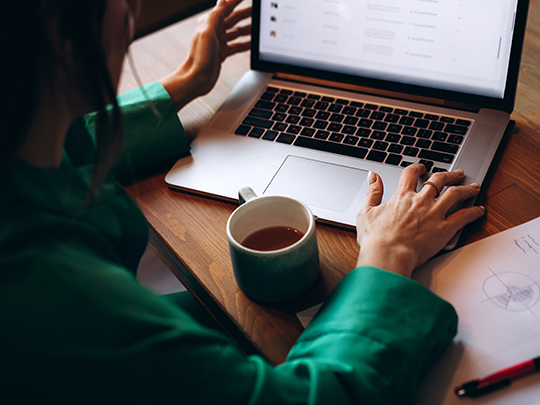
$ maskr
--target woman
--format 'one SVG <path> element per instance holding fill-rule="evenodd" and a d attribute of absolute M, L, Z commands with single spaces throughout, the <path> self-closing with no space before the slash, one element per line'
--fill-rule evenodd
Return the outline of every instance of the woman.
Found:
<path fill-rule="evenodd" d="M 447 347 L 456 332 L 457 318 L 451 306 L 409 278 L 413 269 L 440 250 L 460 228 L 484 214 L 481 207 L 466 208 L 447 217 L 447 211 L 459 201 L 478 195 L 479 186 L 452 186 L 463 180 L 463 172 L 438 173 L 430 178 L 439 188 L 450 187 L 438 200 L 436 187 L 429 186 L 416 193 L 417 180 L 426 170 L 421 164 L 404 169 L 399 188 L 390 201 L 381 205 L 383 185 L 379 176 L 371 172 L 366 203 L 358 216 L 358 241 L 361 246 L 357 267 L 342 280 L 281 365 L 273 367 L 257 356 L 245 357 L 225 335 L 198 322 L 188 309 L 137 284 L 134 273 L 147 243 L 147 226 L 141 212 L 110 175 L 120 176 L 187 151 L 190 145 L 175 112 L 214 86 L 223 59 L 250 46 L 248 42 L 230 43 L 250 31 L 237 25 L 249 15 L 250 9 L 235 10 L 241 0 L 222 0 L 199 24 L 188 60 L 167 78 L 115 98 L 124 55 L 134 32 L 126 0 L 36 0 L 32 2 L 8 2 L 2 15 L 2 53 L 10 70 L 2 110 L 5 125 L 0 138 L 2 172 L 0 202 L 0 318 L 2 326 L 0 382 L 2 399 L 26 403 L 221 403 L 410 404 L 425 372 Z"/>

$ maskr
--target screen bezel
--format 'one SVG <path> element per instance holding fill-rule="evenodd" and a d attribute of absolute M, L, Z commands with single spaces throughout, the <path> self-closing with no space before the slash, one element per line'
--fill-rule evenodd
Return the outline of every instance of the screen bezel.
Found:
<path fill-rule="evenodd" d="M 503 99 L 496 98 L 415 85 L 398 83 L 389 81 L 339 73 L 260 60 L 259 56 L 260 34 L 260 20 L 261 0 L 253 0 L 251 59 L 251 69 L 265 72 L 276 73 L 276 72 L 298 76 L 306 76 L 321 80 L 372 89 L 376 95 L 377 90 L 396 94 L 413 95 L 421 98 L 443 100 L 450 105 L 463 105 L 494 109 L 512 113 L 514 106 L 519 72 L 529 5 L 529 0 L 518 0 L 516 13 L 507 80 Z"/>

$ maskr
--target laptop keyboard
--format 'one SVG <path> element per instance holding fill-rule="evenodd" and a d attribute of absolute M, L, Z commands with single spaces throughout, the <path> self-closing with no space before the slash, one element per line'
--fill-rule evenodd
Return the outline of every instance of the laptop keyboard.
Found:
<path fill-rule="evenodd" d="M 269 86 L 234 133 L 239 135 L 308 148 L 404 167 L 416 162 L 423 163 L 430 172 L 447 171 L 444 167 L 452 163 L 466 135 L 471 124 L 470 120 L 381 105 L 294 91 Z"/>

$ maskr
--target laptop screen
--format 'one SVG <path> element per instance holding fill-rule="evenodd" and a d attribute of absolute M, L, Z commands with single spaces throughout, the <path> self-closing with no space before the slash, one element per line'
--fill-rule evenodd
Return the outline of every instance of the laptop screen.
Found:
<path fill-rule="evenodd" d="M 417 0 L 260 0 L 258 28 L 258 59 L 262 62 L 323 73 L 315 76 L 324 77 L 324 72 L 365 81 L 400 84 L 503 100 L 509 83 L 517 81 L 517 70 L 510 78 L 511 52 L 514 37 L 519 0 L 477 0 L 473 1 Z M 523 21 L 518 40 L 518 66 L 524 27 Z M 510 90 L 515 92 L 515 82 Z"/>

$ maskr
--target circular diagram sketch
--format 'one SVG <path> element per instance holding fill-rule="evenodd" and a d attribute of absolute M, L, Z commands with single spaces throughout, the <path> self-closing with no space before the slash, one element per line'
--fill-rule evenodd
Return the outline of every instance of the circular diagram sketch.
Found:
<path fill-rule="evenodd" d="M 498 307 L 508 311 L 514 312 L 525 311 L 529 310 L 536 305 L 540 297 L 540 287 L 538 283 L 529 277 L 521 273 L 515 272 L 505 272 L 494 274 L 486 279 L 483 284 L 483 291 L 489 300 Z"/>

